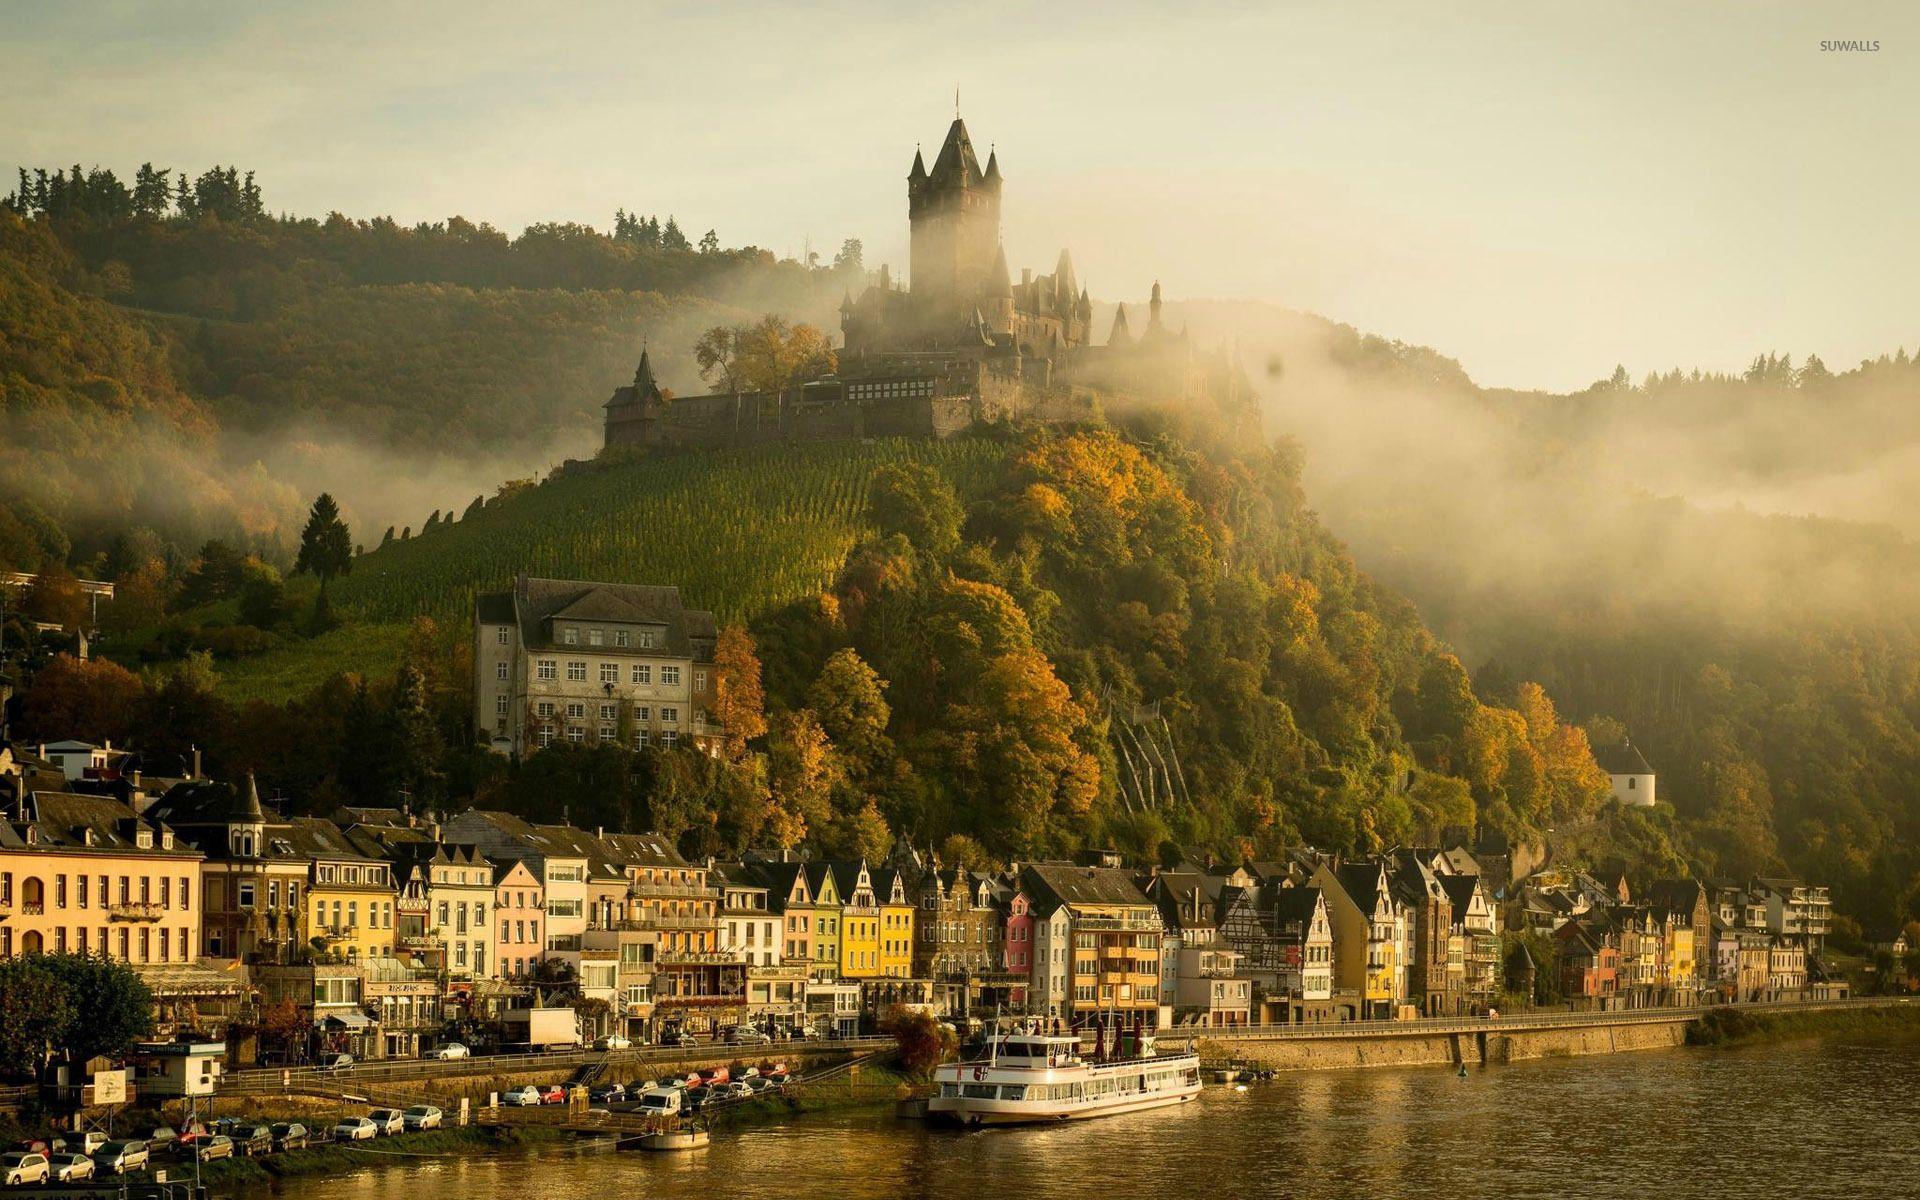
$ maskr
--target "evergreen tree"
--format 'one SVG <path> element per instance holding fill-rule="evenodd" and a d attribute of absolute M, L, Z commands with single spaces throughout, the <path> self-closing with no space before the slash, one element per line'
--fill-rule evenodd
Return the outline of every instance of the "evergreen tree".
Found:
<path fill-rule="evenodd" d="M 352 565 L 352 543 L 349 529 L 340 517 L 337 505 L 329 493 L 322 493 L 313 503 L 308 521 L 302 533 L 301 546 L 295 567 L 296 573 L 312 573 L 320 579 L 323 587 L 329 579 L 349 573 Z"/>

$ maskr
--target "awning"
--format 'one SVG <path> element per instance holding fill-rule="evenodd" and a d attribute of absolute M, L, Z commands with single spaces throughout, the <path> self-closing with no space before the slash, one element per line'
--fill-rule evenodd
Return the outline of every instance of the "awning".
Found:
<path fill-rule="evenodd" d="M 244 977 L 229 969 L 221 969 L 197 963 L 132 964 L 134 970 L 148 986 L 155 997 L 162 1000 L 201 997 L 236 997 L 246 992 Z"/>
<path fill-rule="evenodd" d="M 361 1029 L 369 1027 L 371 1023 L 368 1017 L 360 1011 L 351 1009 L 338 1012 L 330 1012 L 323 1014 L 316 1014 L 316 1024 L 330 1024 L 353 1029 Z"/>

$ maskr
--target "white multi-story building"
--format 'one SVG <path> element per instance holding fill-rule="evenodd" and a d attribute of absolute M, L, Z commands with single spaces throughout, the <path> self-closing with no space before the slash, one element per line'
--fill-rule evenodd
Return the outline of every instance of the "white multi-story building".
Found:
<path fill-rule="evenodd" d="M 525 754 L 560 740 L 582 743 L 618 741 L 637 748 L 691 741 L 704 747 L 719 733 L 708 715 L 715 689 L 713 663 L 716 629 L 712 612 L 683 608 L 678 588 L 518 577 L 512 590 L 477 596 L 474 625 L 474 724 L 498 753 Z"/>

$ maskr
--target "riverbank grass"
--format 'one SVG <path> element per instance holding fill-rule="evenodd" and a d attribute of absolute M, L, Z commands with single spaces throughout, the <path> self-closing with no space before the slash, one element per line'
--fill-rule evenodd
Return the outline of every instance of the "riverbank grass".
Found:
<path fill-rule="evenodd" d="M 1920 1036 L 1920 1005 L 1870 1008 L 1755 1013 L 1732 1007 L 1711 1008 L 1687 1028 L 1686 1041 L 1688 1045 L 1722 1047 L 1823 1036 L 1902 1037 Z"/>

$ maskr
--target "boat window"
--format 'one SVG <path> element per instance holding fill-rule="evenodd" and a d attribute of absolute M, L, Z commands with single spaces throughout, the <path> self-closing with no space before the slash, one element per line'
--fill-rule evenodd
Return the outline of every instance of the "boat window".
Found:
<path fill-rule="evenodd" d="M 1000 1100 L 1026 1100 L 1028 1088 L 1024 1085 L 1001 1085 L 1000 1090 Z"/>
<path fill-rule="evenodd" d="M 949 1083 L 944 1083 L 940 1085 L 940 1096 L 947 1098 L 957 1097 L 960 1092 L 959 1084 Z"/>
<path fill-rule="evenodd" d="M 968 1084 L 963 1086 L 962 1095 L 967 1098 L 984 1099 L 996 1099 L 996 1089 L 994 1085 L 986 1084 Z"/>

